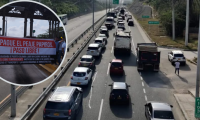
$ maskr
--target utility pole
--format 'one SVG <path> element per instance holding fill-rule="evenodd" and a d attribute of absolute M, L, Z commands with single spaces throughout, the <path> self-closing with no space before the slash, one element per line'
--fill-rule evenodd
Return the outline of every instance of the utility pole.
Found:
<path fill-rule="evenodd" d="M 172 30 L 173 34 L 172 32 L 173 40 L 175 40 L 175 15 L 174 4 L 174 0 L 172 0 Z"/>
<path fill-rule="evenodd" d="M 198 50 L 197 63 L 197 67 L 196 80 L 196 95 L 195 95 L 197 99 L 199 96 L 199 87 L 200 73 L 199 75 L 200 70 L 199 72 L 200 66 L 200 13 L 199 16 L 199 28 L 198 41 Z"/>
<path fill-rule="evenodd" d="M 187 0 L 186 11 L 186 23 L 185 36 L 185 46 L 188 46 L 188 41 L 189 37 L 188 39 L 189 31 L 189 0 Z"/>
<path fill-rule="evenodd" d="M 15 86 L 13 85 L 11 85 L 11 117 L 15 117 L 16 115 L 16 97 Z"/>
<path fill-rule="evenodd" d="M 93 8 L 93 32 L 94 30 L 94 0 L 93 1 L 93 6 L 92 4 Z"/>
<path fill-rule="evenodd" d="M 107 13 L 107 0 L 106 1 L 106 15 Z"/>

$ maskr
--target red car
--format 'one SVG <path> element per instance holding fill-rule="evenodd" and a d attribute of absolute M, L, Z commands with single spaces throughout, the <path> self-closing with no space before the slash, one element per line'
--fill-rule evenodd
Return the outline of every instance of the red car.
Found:
<path fill-rule="evenodd" d="M 121 59 L 113 59 L 110 63 L 110 74 L 124 74 L 123 63 Z"/>

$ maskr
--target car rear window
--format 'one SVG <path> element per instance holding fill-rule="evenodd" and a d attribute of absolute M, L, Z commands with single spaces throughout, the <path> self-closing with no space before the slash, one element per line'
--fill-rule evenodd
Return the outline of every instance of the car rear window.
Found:
<path fill-rule="evenodd" d="M 174 54 L 175 57 L 184 57 L 183 54 Z"/>
<path fill-rule="evenodd" d="M 61 110 L 69 110 L 71 106 L 69 102 L 56 102 L 48 101 L 45 107 L 47 109 Z"/>
<path fill-rule="evenodd" d="M 111 66 L 114 67 L 121 67 L 122 65 L 122 63 L 116 62 L 112 62 Z"/>
<path fill-rule="evenodd" d="M 95 40 L 95 43 L 102 43 L 102 40 Z"/>
<path fill-rule="evenodd" d="M 88 50 L 98 50 L 98 47 L 88 47 Z"/>
<path fill-rule="evenodd" d="M 106 19 L 106 21 L 112 22 L 114 20 L 112 19 Z"/>
<path fill-rule="evenodd" d="M 87 58 L 81 58 L 81 61 L 91 62 L 92 60 L 93 59 Z"/>
<path fill-rule="evenodd" d="M 73 76 L 78 77 L 83 77 L 87 74 L 84 72 L 75 72 L 74 71 Z"/>
<path fill-rule="evenodd" d="M 172 111 L 154 111 L 154 118 L 163 119 L 174 119 L 174 117 Z"/>

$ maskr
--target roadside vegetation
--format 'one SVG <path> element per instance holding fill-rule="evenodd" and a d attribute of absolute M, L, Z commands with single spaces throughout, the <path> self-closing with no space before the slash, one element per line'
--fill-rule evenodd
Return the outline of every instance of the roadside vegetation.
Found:
<path fill-rule="evenodd" d="M 197 43 L 198 35 L 199 20 L 200 2 L 199 0 L 190 0 L 190 27 L 189 42 L 187 48 L 185 45 L 185 35 L 186 15 L 186 1 L 184 0 L 173 0 L 177 2 L 175 2 L 175 29 L 176 39 L 174 42 L 172 39 L 172 1 L 170 0 L 139 0 L 145 4 L 142 5 L 150 5 L 153 9 L 153 17 L 151 18 L 144 18 L 144 19 L 137 17 L 137 20 L 149 35 L 153 41 L 154 41 L 160 45 L 163 46 L 176 47 L 191 50 L 196 50 L 198 45 Z M 158 25 L 148 25 L 148 21 L 158 21 L 161 23 Z"/>

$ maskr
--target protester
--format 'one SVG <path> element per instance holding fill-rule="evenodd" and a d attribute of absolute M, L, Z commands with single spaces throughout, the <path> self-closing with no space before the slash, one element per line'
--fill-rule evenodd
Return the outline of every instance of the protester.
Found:
<path fill-rule="evenodd" d="M 63 57 L 62 49 L 62 45 L 64 42 L 63 38 L 61 37 L 62 40 L 59 41 L 59 45 L 58 54 L 58 62 L 60 66 L 61 60 L 62 55 Z"/>
<path fill-rule="evenodd" d="M 56 59 L 55 57 L 56 64 L 57 66 L 58 57 L 59 45 L 58 37 L 55 37 L 56 50 Z"/>
<path fill-rule="evenodd" d="M 66 39 L 64 39 L 64 41 L 62 45 L 62 49 L 63 55 L 65 55 L 66 45 Z"/>

